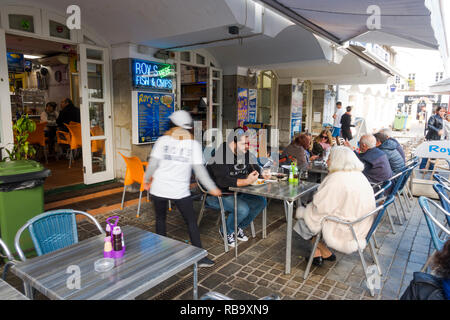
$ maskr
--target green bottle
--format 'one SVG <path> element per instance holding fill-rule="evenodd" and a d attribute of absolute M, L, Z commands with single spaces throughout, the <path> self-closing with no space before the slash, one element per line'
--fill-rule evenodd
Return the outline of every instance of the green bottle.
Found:
<path fill-rule="evenodd" d="M 289 184 L 293 184 L 294 182 L 294 163 L 292 162 L 290 167 L 289 176 L 289 180 L 288 178 Z"/>

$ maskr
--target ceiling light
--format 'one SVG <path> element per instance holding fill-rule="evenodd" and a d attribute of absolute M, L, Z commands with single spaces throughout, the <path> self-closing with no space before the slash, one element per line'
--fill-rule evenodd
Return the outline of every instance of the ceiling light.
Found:
<path fill-rule="evenodd" d="M 42 58 L 42 56 L 30 55 L 25 54 L 24 57 L 24 58 L 29 59 L 37 59 Z"/>

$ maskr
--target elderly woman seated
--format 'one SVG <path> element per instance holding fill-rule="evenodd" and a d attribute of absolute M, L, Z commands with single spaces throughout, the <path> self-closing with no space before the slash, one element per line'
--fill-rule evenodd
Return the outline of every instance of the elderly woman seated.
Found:
<path fill-rule="evenodd" d="M 329 168 L 329 173 L 320 186 L 311 203 L 306 207 L 298 207 L 296 215 L 298 220 L 293 229 L 306 240 L 311 239 L 321 231 L 325 242 L 320 241 L 314 254 L 313 265 L 321 266 L 324 260 L 334 261 L 336 257 L 326 246 L 347 254 L 357 251 L 357 244 L 353 239 L 351 231 L 347 226 L 330 221 L 325 221 L 322 227 L 322 221 L 324 217 L 329 216 L 348 221 L 353 221 L 363 216 L 376 208 L 374 193 L 369 181 L 363 174 L 364 165 L 349 148 L 341 146 L 332 147 L 327 163 Z M 364 248 L 366 244 L 365 238 L 372 224 L 373 217 L 362 221 L 354 226 L 360 247 Z"/>

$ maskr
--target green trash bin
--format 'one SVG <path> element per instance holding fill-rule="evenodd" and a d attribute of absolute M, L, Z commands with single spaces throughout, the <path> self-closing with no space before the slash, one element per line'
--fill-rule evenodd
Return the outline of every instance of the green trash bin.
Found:
<path fill-rule="evenodd" d="M 405 117 L 401 114 L 395 116 L 394 125 L 394 130 L 403 130 L 405 123 Z"/>
<path fill-rule="evenodd" d="M 44 195 L 43 184 L 45 180 L 50 174 L 50 170 L 46 169 L 38 162 L 29 160 L 19 160 L 15 161 L 0 162 L 0 237 L 6 244 L 11 252 L 16 252 L 14 245 L 14 239 L 17 232 L 28 220 L 35 216 L 44 212 Z M 20 243 L 22 250 L 26 250 L 34 248 L 31 238 L 28 232 L 23 232 Z"/>

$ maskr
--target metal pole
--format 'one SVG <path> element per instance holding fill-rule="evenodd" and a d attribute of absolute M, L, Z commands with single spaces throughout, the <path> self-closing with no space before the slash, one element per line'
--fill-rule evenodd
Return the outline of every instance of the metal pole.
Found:
<path fill-rule="evenodd" d="M 293 202 L 289 201 L 286 201 L 288 209 L 287 216 L 287 220 L 286 241 L 286 253 L 285 272 L 286 274 L 290 274 L 291 270 L 291 255 L 292 235 L 292 224 L 293 206 Z"/>

